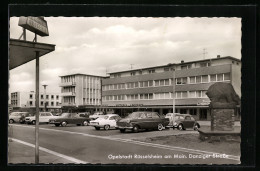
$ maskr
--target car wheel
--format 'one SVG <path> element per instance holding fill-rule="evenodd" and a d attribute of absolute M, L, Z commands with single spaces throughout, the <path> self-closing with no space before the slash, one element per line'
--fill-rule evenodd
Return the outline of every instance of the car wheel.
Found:
<path fill-rule="evenodd" d="M 136 124 L 133 128 L 133 132 L 137 132 L 135 133 L 139 132 L 139 126 L 137 125 Z"/>
<path fill-rule="evenodd" d="M 11 119 L 9 121 L 10 124 L 14 123 L 14 121 L 15 120 Z"/>
<path fill-rule="evenodd" d="M 104 128 L 105 130 L 109 130 L 110 126 L 109 125 L 105 125 Z"/>
<path fill-rule="evenodd" d="M 36 123 L 35 119 L 34 121 L 33 119 L 32 124 L 35 125 Z"/>
<path fill-rule="evenodd" d="M 125 129 L 120 129 L 120 132 L 123 133 L 125 132 Z"/>
<path fill-rule="evenodd" d="M 197 125 L 196 123 L 193 128 L 196 132 L 197 131 L 199 127 L 198 123 Z"/>
<path fill-rule="evenodd" d="M 163 126 L 161 123 L 159 123 L 157 129 L 160 131 L 162 131 L 164 127 Z"/>
<path fill-rule="evenodd" d="M 96 130 L 100 130 L 100 127 L 95 127 Z"/>
<path fill-rule="evenodd" d="M 64 127 L 68 124 L 66 123 L 68 122 L 64 121 L 60 124 Z"/>
<path fill-rule="evenodd" d="M 179 124 L 178 127 L 179 130 L 184 130 L 184 128 L 182 124 Z"/>
<path fill-rule="evenodd" d="M 84 126 L 88 126 L 89 125 L 88 121 L 84 121 L 82 125 Z"/>
<path fill-rule="evenodd" d="M 56 127 L 60 126 L 60 124 L 55 124 Z"/>

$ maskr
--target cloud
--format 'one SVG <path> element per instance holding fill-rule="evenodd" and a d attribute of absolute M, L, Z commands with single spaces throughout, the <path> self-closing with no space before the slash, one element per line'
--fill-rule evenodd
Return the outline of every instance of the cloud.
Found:
<path fill-rule="evenodd" d="M 132 64 L 133 68 L 147 67 L 167 64 L 168 63 L 177 63 L 182 60 L 189 61 L 198 60 L 203 58 L 203 49 L 206 48 L 207 52 L 206 58 L 212 58 L 218 55 L 225 56 L 233 56 L 237 58 L 241 58 L 241 18 L 191 18 L 187 17 L 183 18 L 179 17 L 171 18 L 139 18 L 133 17 L 129 18 L 123 17 L 119 18 L 113 17 L 108 18 L 104 17 L 45 17 L 49 28 L 50 36 L 46 37 L 38 37 L 39 42 L 55 44 L 55 51 L 48 54 L 40 58 L 40 82 L 48 84 L 48 91 L 60 92 L 59 84 L 60 80 L 59 76 L 69 74 L 80 73 L 106 76 L 106 71 L 111 72 L 130 69 Z M 10 91 L 15 91 L 19 89 L 28 90 L 34 89 L 35 71 L 35 62 L 33 61 L 10 71 Z M 22 29 L 18 25 L 18 18 L 12 17 L 10 21 L 10 38 L 17 38 L 21 35 Z M 28 40 L 32 40 L 34 35 L 28 31 Z M 26 83 L 21 81 L 30 81 Z"/>

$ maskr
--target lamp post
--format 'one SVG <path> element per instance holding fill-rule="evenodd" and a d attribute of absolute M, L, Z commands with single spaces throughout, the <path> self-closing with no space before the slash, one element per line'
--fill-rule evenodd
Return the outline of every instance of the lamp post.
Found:
<path fill-rule="evenodd" d="M 172 105 L 173 109 L 173 113 L 175 113 L 175 87 L 176 83 L 175 78 L 176 77 L 175 74 L 175 70 L 173 67 L 173 79 L 172 84 L 173 92 L 172 97 L 173 95 L 172 99 L 173 97 L 173 107 Z"/>
<path fill-rule="evenodd" d="M 42 85 L 44 88 L 44 97 L 45 95 L 44 100 L 44 110 L 46 113 L 46 87 L 49 85 Z"/>

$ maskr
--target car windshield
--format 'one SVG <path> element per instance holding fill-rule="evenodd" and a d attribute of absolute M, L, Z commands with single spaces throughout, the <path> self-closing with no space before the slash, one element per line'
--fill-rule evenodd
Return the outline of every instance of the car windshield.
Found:
<path fill-rule="evenodd" d="M 142 114 L 145 114 L 142 112 L 134 112 L 130 114 L 125 118 L 140 118 Z"/>
<path fill-rule="evenodd" d="M 68 117 L 70 113 L 63 113 L 59 116 L 64 117 Z"/>

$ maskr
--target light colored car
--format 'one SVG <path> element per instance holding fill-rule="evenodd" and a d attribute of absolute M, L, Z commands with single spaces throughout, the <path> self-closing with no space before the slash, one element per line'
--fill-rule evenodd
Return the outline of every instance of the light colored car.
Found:
<path fill-rule="evenodd" d="M 95 112 L 94 114 L 89 116 L 90 119 L 93 120 L 94 120 L 100 117 L 100 116 L 104 116 L 104 113 L 102 112 Z"/>
<path fill-rule="evenodd" d="M 95 127 L 96 130 L 100 130 L 100 128 L 105 128 L 103 129 L 107 130 L 111 128 L 115 128 L 116 126 L 116 122 L 120 119 L 122 118 L 119 115 L 115 114 L 106 114 L 108 115 L 104 115 L 96 119 L 97 120 L 90 121 L 90 124 L 88 125 Z"/>
<path fill-rule="evenodd" d="M 59 117 L 60 116 L 55 116 L 50 112 L 40 112 L 39 115 L 39 123 L 49 123 L 49 119 L 51 119 Z M 25 122 L 28 124 L 35 124 L 36 122 L 36 117 L 34 116 L 30 116 L 32 117 L 27 117 L 25 118 Z"/>
<path fill-rule="evenodd" d="M 27 112 L 12 112 L 9 116 L 9 123 L 19 122 L 20 123 L 24 123 L 25 119 L 25 117 L 26 117 L 30 114 Z"/>

